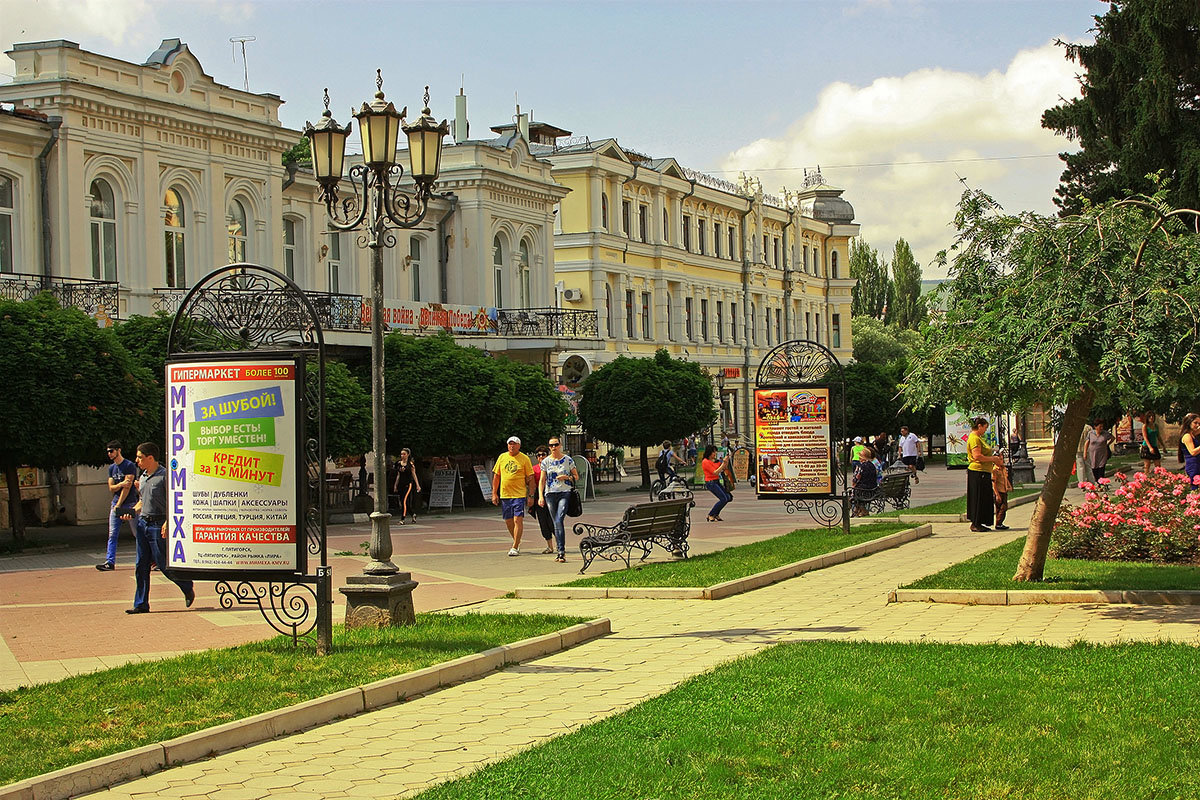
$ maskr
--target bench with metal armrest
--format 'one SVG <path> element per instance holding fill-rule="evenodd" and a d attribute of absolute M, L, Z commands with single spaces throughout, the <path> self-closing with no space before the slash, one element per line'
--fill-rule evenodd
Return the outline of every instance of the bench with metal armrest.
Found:
<path fill-rule="evenodd" d="M 686 558 L 689 549 L 688 536 L 690 529 L 690 511 L 695 502 L 689 497 L 638 504 L 627 508 L 621 520 L 613 526 L 603 526 L 586 523 L 577 523 L 572 530 L 583 537 L 580 542 L 580 551 L 583 562 L 580 574 L 584 573 L 595 558 L 600 557 L 612 561 L 623 559 L 627 568 L 631 565 L 630 554 L 634 549 L 642 551 L 641 560 L 646 560 L 655 544 L 677 557 Z"/>

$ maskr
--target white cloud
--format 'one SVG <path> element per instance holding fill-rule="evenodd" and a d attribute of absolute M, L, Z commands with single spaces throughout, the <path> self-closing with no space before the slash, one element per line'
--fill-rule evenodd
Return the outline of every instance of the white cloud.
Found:
<path fill-rule="evenodd" d="M 54 39 L 65 39 L 90 41 L 98 39 L 115 47 L 132 42 L 139 42 L 142 37 L 140 31 L 153 27 L 156 7 L 147 0 L 0 0 L 0 52 L 9 49 L 14 43 Z M 0 72 L 7 81 L 14 71 L 14 62 L 0 54 Z"/>
<path fill-rule="evenodd" d="M 993 195 L 1008 211 L 1033 210 L 1049 213 L 1063 163 L 1056 158 L 1017 158 L 1013 156 L 1048 155 L 1072 148 L 1069 142 L 1040 127 L 1042 111 L 1079 92 L 1074 66 L 1067 62 L 1060 47 L 1051 44 L 1018 53 L 1004 71 L 982 75 L 927 68 L 897 77 L 882 77 L 863 87 L 834 82 L 821 91 L 815 108 L 788 128 L 784 136 L 757 140 L 729 154 L 722 168 L 757 174 L 767 188 L 782 184 L 795 188 L 802 182 L 801 168 L 821 165 L 826 182 L 845 189 L 844 197 L 853 204 L 863 238 L 889 257 L 895 240 L 903 235 L 926 270 L 926 277 L 935 277 L 928 267 L 935 253 L 951 244 L 954 209 L 963 188 L 958 176 Z"/>

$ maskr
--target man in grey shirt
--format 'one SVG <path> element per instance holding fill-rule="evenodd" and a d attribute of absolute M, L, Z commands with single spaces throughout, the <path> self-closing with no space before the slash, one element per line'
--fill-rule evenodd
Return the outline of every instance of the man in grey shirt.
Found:
<path fill-rule="evenodd" d="M 160 452 L 157 445 L 147 442 L 137 446 L 136 460 L 141 473 L 138 485 L 140 498 L 134 509 L 138 512 L 136 535 L 135 595 L 133 607 L 125 611 L 129 614 L 148 613 L 151 563 L 157 564 L 161 572 L 177 584 L 183 593 L 186 607 L 190 607 L 195 599 L 193 581 L 173 578 L 166 571 L 166 554 L 168 545 L 162 534 L 162 529 L 167 520 L 168 513 L 167 490 L 167 469 L 158 462 Z"/>

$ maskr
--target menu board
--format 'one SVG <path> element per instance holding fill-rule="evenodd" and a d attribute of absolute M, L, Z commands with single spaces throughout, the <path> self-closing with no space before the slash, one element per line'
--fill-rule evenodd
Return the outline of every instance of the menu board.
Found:
<path fill-rule="evenodd" d="M 755 391 L 754 400 L 756 447 L 757 493 L 760 498 L 828 495 L 832 494 L 832 461 L 829 388 L 790 388 L 786 389 L 760 389 Z"/>
<path fill-rule="evenodd" d="M 441 469 L 433 471 L 428 508 L 444 508 L 451 509 L 456 505 L 460 507 L 464 506 L 458 470 L 454 469 Z"/>

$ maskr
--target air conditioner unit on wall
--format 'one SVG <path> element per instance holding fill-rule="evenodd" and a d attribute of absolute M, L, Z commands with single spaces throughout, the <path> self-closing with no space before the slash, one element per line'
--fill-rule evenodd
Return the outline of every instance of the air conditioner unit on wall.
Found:
<path fill-rule="evenodd" d="M 582 290 L 575 288 L 568 288 L 563 291 L 563 300 L 574 302 L 582 299 Z"/>

